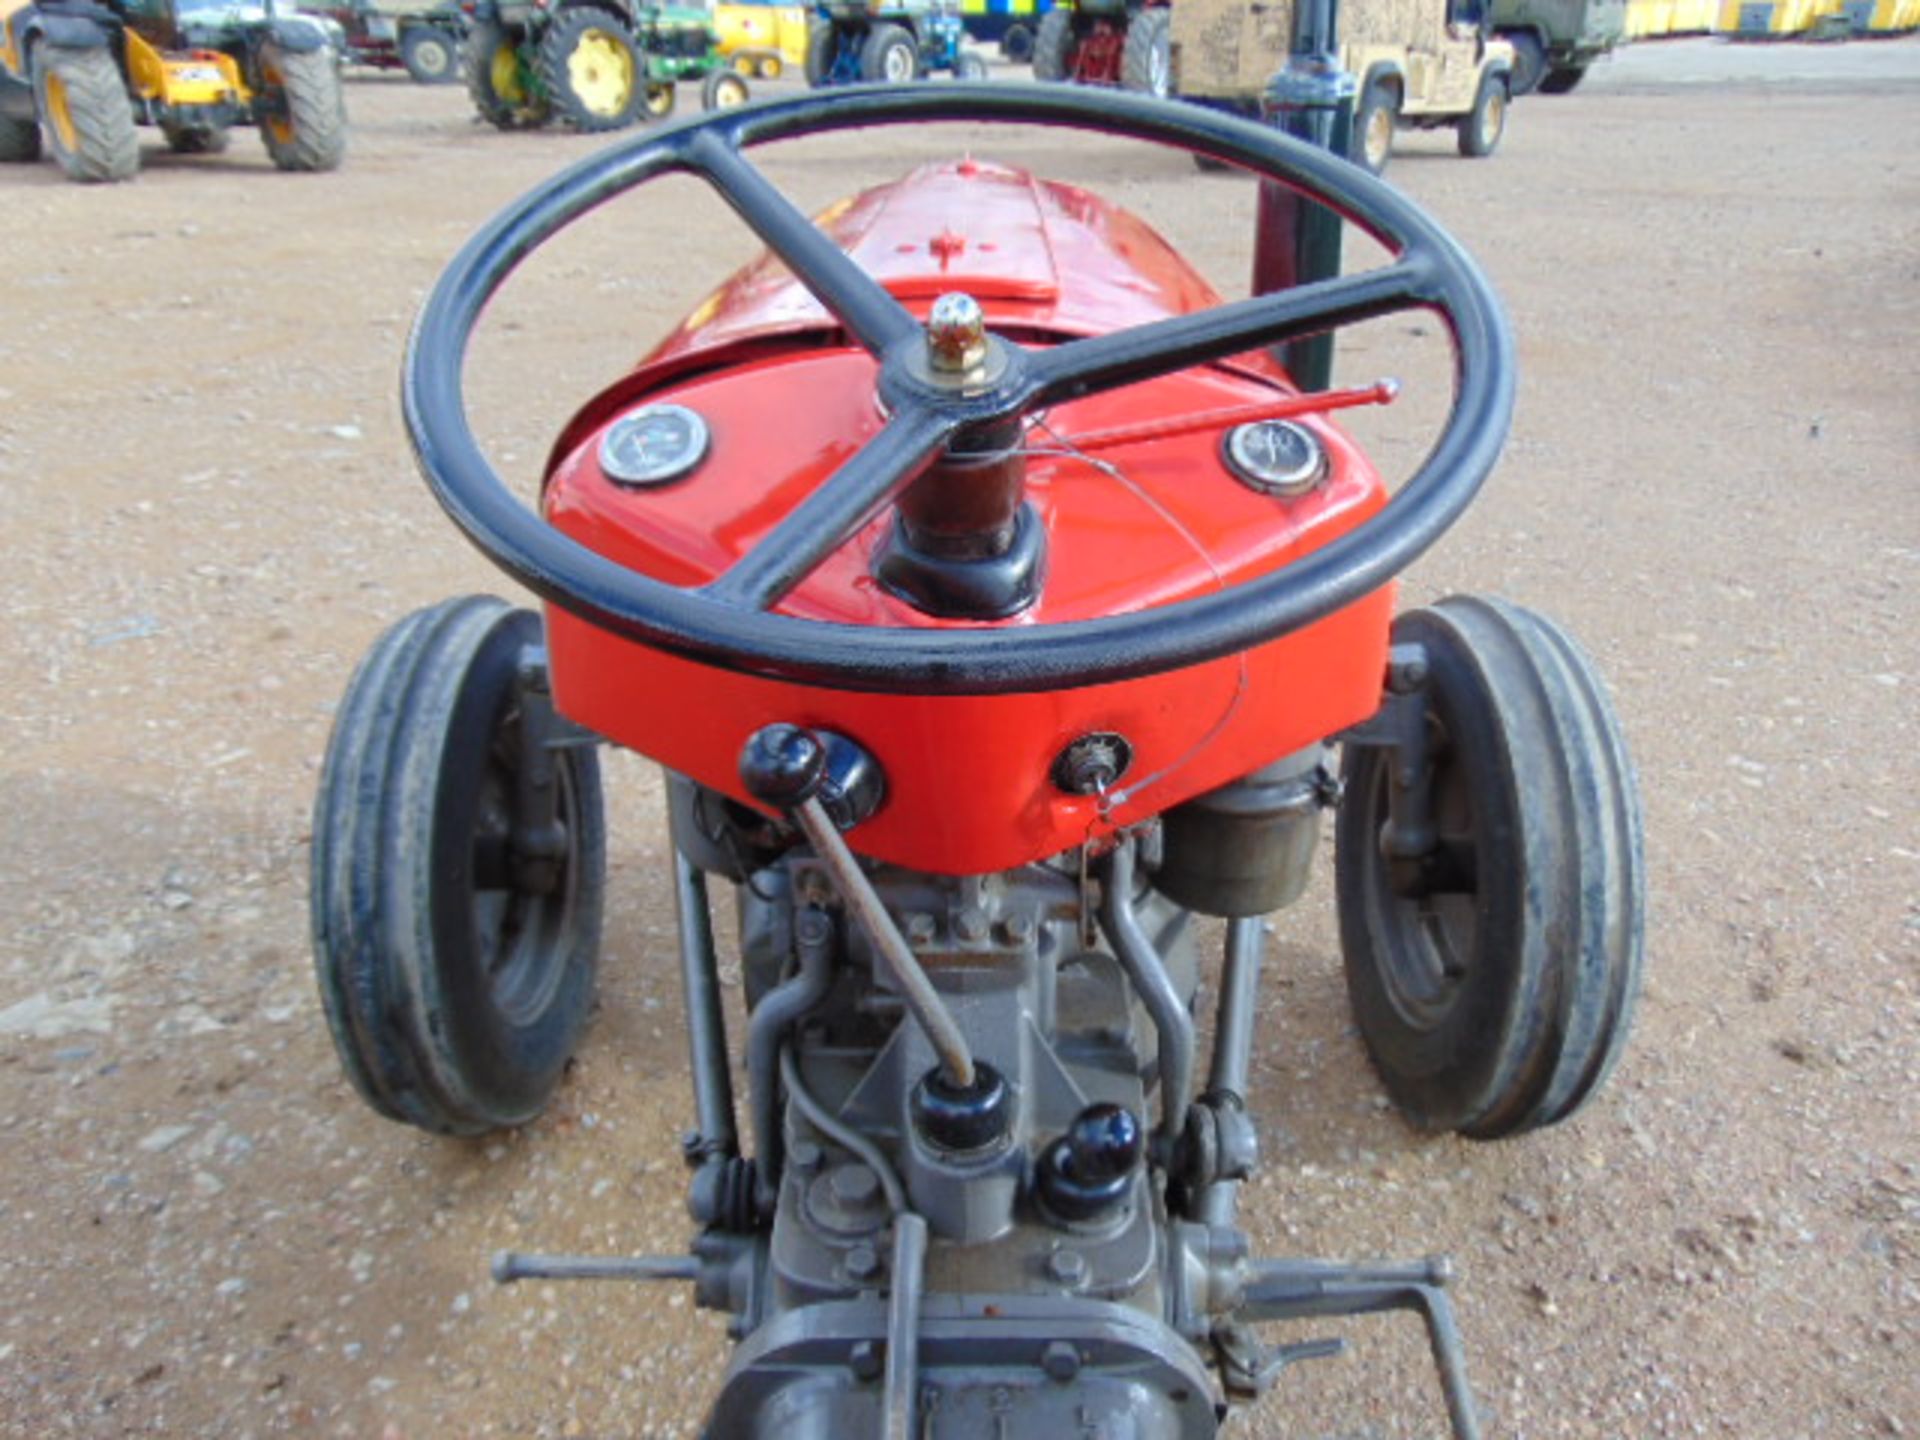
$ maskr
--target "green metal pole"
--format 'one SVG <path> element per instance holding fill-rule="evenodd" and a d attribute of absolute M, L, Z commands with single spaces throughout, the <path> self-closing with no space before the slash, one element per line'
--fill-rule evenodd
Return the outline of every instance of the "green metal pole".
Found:
<path fill-rule="evenodd" d="M 1340 65 L 1337 40 L 1338 0 L 1296 0 L 1292 52 L 1287 68 L 1274 77 L 1265 98 L 1265 115 L 1285 133 L 1344 157 L 1349 153 L 1356 81 Z M 1254 293 L 1268 293 L 1340 274 L 1342 222 L 1336 213 L 1281 185 L 1261 182 L 1253 282 Z M 1334 336 L 1325 334 L 1287 342 L 1275 348 L 1275 356 L 1304 391 L 1326 390 L 1331 385 Z"/>

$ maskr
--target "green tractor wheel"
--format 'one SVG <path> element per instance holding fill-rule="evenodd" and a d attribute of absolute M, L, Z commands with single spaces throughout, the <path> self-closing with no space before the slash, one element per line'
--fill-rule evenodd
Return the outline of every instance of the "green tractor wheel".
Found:
<path fill-rule="evenodd" d="M 647 67 L 628 29 L 610 13 L 581 5 L 560 13 L 540 41 L 537 64 L 540 79 L 560 120 L 580 132 L 600 132 L 628 126 L 636 119 Z"/>
<path fill-rule="evenodd" d="M 84 183 L 132 179 L 139 167 L 139 151 L 133 111 L 122 75 L 111 51 L 105 47 L 80 49 L 43 42 L 34 49 L 32 67 L 37 109 L 55 159 L 68 178 Z"/>
<path fill-rule="evenodd" d="M 551 119 L 551 106 L 543 95 L 538 93 L 520 58 L 518 35 L 492 22 L 478 22 L 471 27 L 463 52 L 467 88 L 477 114 L 500 130 L 538 129 Z"/>
<path fill-rule="evenodd" d="M 346 148 L 346 118 L 339 77 L 329 48 L 298 52 L 285 50 L 275 43 L 262 46 L 259 59 L 261 85 L 258 100 L 262 140 L 274 165 L 285 172 L 329 172 L 340 165 Z"/>

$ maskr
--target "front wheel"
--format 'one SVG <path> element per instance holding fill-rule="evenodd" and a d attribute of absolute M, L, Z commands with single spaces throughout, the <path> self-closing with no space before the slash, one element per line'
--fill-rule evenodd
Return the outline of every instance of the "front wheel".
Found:
<path fill-rule="evenodd" d="M 339 77 L 329 48 L 300 52 L 286 51 L 275 43 L 262 46 L 259 60 L 262 89 L 259 99 L 261 136 L 270 159 L 278 169 L 291 172 L 331 171 L 341 165 L 346 145 L 346 118 Z"/>
<path fill-rule="evenodd" d="M 1502 139 L 1509 106 L 1509 94 L 1506 79 L 1499 75 L 1490 73 L 1482 77 L 1472 111 L 1457 124 L 1457 139 L 1459 154 L 1469 158 L 1484 158 L 1493 154 Z"/>
<path fill-rule="evenodd" d="M 969 51 L 961 53 L 956 63 L 955 72 L 957 79 L 970 82 L 983 82 L 989 78 L 989 70 L 985 58 L 974 52 Z"/>
<path fill-rule="evenodd" d="M 1390 821 L 1399 748 L 1348 744 L 1336 831 L 1336 890 L 1344 966 L 1355 1021 L 1375 1067 L 1396 1104 L 1419 1125 L 1489 1140 L 1557 1123 L 1581 1107 L 1613 1067 L 1627 1036 L 1643 963 L 1643 867 L 1639 803 L 1628 753 L 1597 674 L 1562 629 L 1518 605 L 1454 596 L 1395 621 L 1393 642 L 1421 647 L 1426 657 L 1426 771 L 1420 792 L 1431 837 L 1421 853 L 1393 855 Z"/>
<path fill-rule="evenodd" d="M 1055 9 L 1042 16 L 1033 41 L 1032 60 L 1034 79 L 1043 82 L 1064 82 L 1071 72 L 1075 39 L 1071 24 L 1071 11 Z"/>
<path fill-rule="evenodd" d="M 748 103 L 750 96 L 749 88 L 745 80 L 732 70 L 716 69 L 708 74 L 702 85 L 702 105 L 704 110 L 709 111 L 731 108 Z"/>
<path fill-rule="evenodd" d="M 545 98 L 537 94 L 520 53 L 519 36 L 492 22 L 478 22 L 470 29 L 463 51 L 466 85 L 477 114 L 502 131 L 537 128 L 547 123 L 552 110 Z"/>
<path fill-rule="evenodd" d="M 33 49 L 32 69 L 37 111 L 55 160 L 69 179 L 85 183 L 120 181 L 132 178 L 139 168 L 138 141 L 132 107 L 123 78 L 111 51 L 104 47 L 80 49 L 43 42 Z"/>
<path fill-rule="evenodd" d="M 401 41 L 401 58 L 406 71 L 417 84 L 447 84 L 458 78 L 458 49 L 453 36 L 435 27 L 423 26 L 408 30 Z"/>
<path fill-rule="evenodd" d="M 810 88 L 820 88 L 830 83 L 838 50 L 838 33 L 833 25 L 824 21 L 814 24 L 809 32 L 804 68 L 805 79 Z"/>
<path fill-rule="evenodd" d="M 1399 109 L 1398 89 L 1391 82 L 1375 81 L 1369 83 L 1363 92 L 1353 128 L 1350 159 L 1376 177 L 1384 171 L 1391 156 L 1392 142 Z"/>
<path fill-rule="evenodd" d="M 649 119 L 656 120 L 665 119 L 673 113 L 677 104 L 677 85 L 670 81 L 650 82 L 646 85 L 642 102 L 642 109 Z"/>
<path fill-rule="evenodd" d="M 592 134 L 631 125 L 637 116 L 645 65 L 628 30 L 617 20 L 597 8 L 577 7 L 561 12 L 540 40 L 537 64 L 542 85 L 561 121 L 576 130 Z"/>
<path fill-rule="evenodd" d="M 1509 96 L 1516 99 L 1532 93 L 1538 87 L 1548 68 L 1546 52 L 1539 38 L 1531 31 L 1501 32 L 1501 38 L 1507 41 L 1515 52 L 1510 78 Z"/>
<path fill-rule="evenodd" d="M 1121 79 L 1123 88 L 1167 99 L 1171 89 L 1170 12 L 1165 8 L 1148 8 L 1135 13 L 1128 24 L 1122 52 Z"/>
<path fill-rule="evenodd" d="M 1000 42 L 1001 53 L 1006 60 L 1018 64 L 1030 60 L 1034 51 L 1034 35 L 1029 28 L 1021 24 L 1014 24 L 1008 28 Z"/>
<path fill-rule="evenodd" d="M 861 78 L 869 82 L 901 84 L 917 79 L 920 69 L 918 47 L 911 33 L 903 27 L 891 24 L 881 24 L 872 27 L 861 53 Z"/>
<path fill-rule="evenodd" d="M 316 973 L 326 1015 L 343 1069 L 367 1103 L 383 1115 L 438 1133 L 471 1134 L 526 1122 L 543 1109 L 578 1041 L 592 996 L 604 897 L 604 823 L 598 757 L 590 747 L 563 745 L 546 695 L 539 617 L 489 597 L 468 597 L 420 610 L 385 632 L 361 663 L 340 706 L 325 758 L 313 824 L 310 899 Z"/>

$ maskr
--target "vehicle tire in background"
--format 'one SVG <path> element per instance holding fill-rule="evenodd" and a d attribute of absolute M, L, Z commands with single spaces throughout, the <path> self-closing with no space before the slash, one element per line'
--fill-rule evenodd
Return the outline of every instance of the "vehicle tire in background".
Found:
<path fill-rule="evenodd" d="M 1037 81 L 1054 82 L 1067 80 L 1075 43 L 1071 22 L 1071 12 L 1055 8 L 1042 17 L 1035 34 L 1031 53 L 1034 77 Z"/>
<path fill-rule="evenodd" d="M 861 79 L 875 83 L 901 84 L 918 78 L 920 68 L 918 46 L 911 33 L 903 27 L 891 24 L 880 24 L 873 27 L 861 51 Z"/>
<path fill-rule="evenodd" d="M 660 82 L 649 82 L 645 87 L 640 107 L 651 121 L 665 119 L 673 113 L 677 105 L 678 86 L 670 81 Z"/>
<path fill-rule="evenodd" d="M 263 89 L 258 101 L 265 109 L 259 124 L 266 151 L 277 168 L 292 172 L 318 172 L 338 169 L 346 150 L 346 116 L 338 70 L 329 49 L 295 52 L 271 43 L 261 46 L 258 59 Z"/>
<path fill-rule="evenodd" d="M 551 118 L 551 107 L 532 93 L 523 76 L 518 52 L 519 37 L 498 24 L 483 21 L 473 24 L 462 50 L 466 87 L 477 114 L 497 128 L 505 131 L 540 128 Z"/>
<path fill-rule="evenodd" d="M 970 82 L 981 82 L 990 79 L 988 66 L 984 58 L 976 52 L 969 51 L 961 53 L 956 63 L 955 72 L 957 79 Z"/>
<path fill-rule="evenodd" d="M 810 28 L 804 68 L 805 79 L 811 88 L 819 88 L 827 84 L 831 76 L 837 49 L 837 35 L 834 25 L 821 20 Z"/>
<path fill-rule="evenodd" d="M 42 152 L 39 124 L 34 120 L 0 115 L 0 162 L 31 162 L 39 159 Z"/>
<path fill-rule="evenodd" d="M 1165 6 L 1136 11 L 1129 20 L 1122 53 L 1121 78 L 1123 89 L 1167 99 L 1171 91 L 1170 12 Z"/>
<path fill-rule="evenodd" d="M 1000 42 L 1002 57 L 1013 63 L 1024 63 L 1031 59 L 1034 51 L 1034 34 L 1028 27 L 1022 24 L 1014 24 L 1007 29 Z"/>
<path fill-rule="evenodd" d="M 459 77 L 457 42 L 451 34 L 434 26 L 417 26 L 406 31 L 401 41 L 401 57 L 408 74 L 415 82 L 423 84 L 450 84 Z"/>
<path fill-rule="evenodd" d="M 569 127 L 584 133 L 606 132 L 632 124 L 640 111 L 646 68 L 630 31 L 611 15 L 594 7 L 576 6 L 559 12 L 540 41 L 536 63 L 541 84 L 551 102 L 555 115 Z"/>
<path fill-rule="evenodd" d="M 1482 77 L 1472 110 L 1457 123 L 1458 152 L 1469 158 L 1484 158 L 1493 154 L 1503 137 L 1509 103 L 1506 77 L 1488 72 Z"/>
<path fill-rule="evenodd" d="M 1583 80 L 1587 72 L 1587 65 L 1550 68 L 1538 84 L 1539 93 L 1551 95 L 1562 95 L 1572 92 Z"/>
<path fill-rule="evenodd" d="M 747 82 L 734 71 L 727 69 L 715 69 L 708 74 L 702 84 L 702 108 L 708 111 L 731 108 L 748 103 L 750 94 Z"/>
<path fill-rule="evenodd" d="M 31 63 L 37 108 L 52 155 L 68 178 L 85 183 L 121 181 L 133 178 L 139 167 L 139 148 L 132 108 L 122 75 L 111 51 L 107 47 L 77 48 L 42 42 L 33 49 Z"/>
<path fill-rule="evenodd" d="M 1367 84 L 1356 112 L 1351 142 L 1350 159 L 1373 175 L 1380 175 L 1391 159 L 1392 141 L 1399 108 L 1399 92 L 1394 82 L 1376 79 Z"/>
<path fill-rule="evenodd" d="M 1509 84 L 1509 96 L 1514 99 L 1533 93 L 1547 72 L 1548 67 L 1546 53 L 1538 37 L 1531 31 L 1501 32 L 1500 37 L 1511 45 L 1515 53 Z"/>

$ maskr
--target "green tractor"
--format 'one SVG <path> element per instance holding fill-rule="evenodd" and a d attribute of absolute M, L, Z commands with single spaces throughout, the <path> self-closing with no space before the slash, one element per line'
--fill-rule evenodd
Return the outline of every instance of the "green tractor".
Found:
<path fill-rule="evenodd" d="M 41 154 L 42 136 L 62 170 L 75 181 L 130 180 L 139 170 L 138 124 L 156 125 L 178 153 L 223 152 L 233 125 L 257 125 L 271 161 L 283 171 L 322 171 L 336 169 L 344 155 L 347 127 L 331 33 L 326 22 L 231 0 L 116 0 L 111 6 L 90 0 L 0 0 L 0 160 L 33 161 Z"/>
<path fill-rule="evenodd" d="M 629 5 L 623 0 L 566 0 L 557 6 L 521 0 L 476 0 L 464 53 L 468 88 L 478 114 L 502 130 L 537 128 L 555 120 L 585 133 L 623 128 L 644 116 L 657 119 L 673 112 L 679 80 L 700 80 L 704 107 L 710 110 L 740 104 L 748 98 L 748 84 L 722 59 L 706 12 L 675 7 Z"/>

